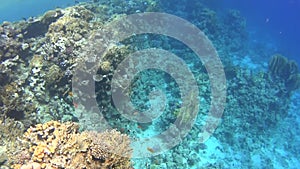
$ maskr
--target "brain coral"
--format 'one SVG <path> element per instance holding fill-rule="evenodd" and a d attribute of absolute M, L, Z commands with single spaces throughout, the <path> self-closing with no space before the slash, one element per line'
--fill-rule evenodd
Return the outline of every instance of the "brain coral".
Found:
<path fill-rule="evenodd" d="M 24 134 L 22 140 L 20 138 L 21 146 L 18 152 L 10 155 L 12 168 L 18 169 L 33 168 L 34 168 L 51 169 L 61 168 L 66 169 L 78 169 L 113 168 L 117 168 L 128 169 L 133 168 L 130 161 L 132 150 L 129 144 L 130 144 L 129 137 L 115 130 L 107 131 L 100 133 L 88 131 L 80 133 L 78 131 L 78 124 L 70 122 L 64 123 L 60 123 L 56 121 L 51 121 L 44 124 L 39 124 L 33 127 L 30 127 Z M 25 157 L 24 154 L 28 154 Z"/>

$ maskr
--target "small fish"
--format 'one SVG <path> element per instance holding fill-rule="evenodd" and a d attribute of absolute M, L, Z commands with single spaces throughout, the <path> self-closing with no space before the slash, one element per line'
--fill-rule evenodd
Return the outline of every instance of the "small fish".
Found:
<path fill-rule="evenodd" d="M 152 153 L 156 152 L 155 151 L 153 148 L 149 147 L 147 147 L 147 150 Z"/>
<path fill-rule="evenodd" d="M 266 18 L 265 23 L 267 23 L 271 20 L 269 18 Z"/>
<path fill-rule="evenodd" d="M 125 131 L 125 129 L 124 128 L 120 128 L 119 132 L 120 131 L 122 133 L 126 132 Z"/>

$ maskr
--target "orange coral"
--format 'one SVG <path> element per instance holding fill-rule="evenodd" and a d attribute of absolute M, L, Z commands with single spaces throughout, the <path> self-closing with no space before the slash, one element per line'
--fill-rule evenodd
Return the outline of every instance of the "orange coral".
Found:
<path fill-rule="evenodd" d="M 102 133 L 92 132 L 88 132 L 78 133 L 78 124 L 69 122 L 65 123 L 60 123 L 55 121 L 51 121 L 44 124 L 39 124 L 34 127 L 30 127 L 25 133 L 22 141 L 22 149 L 29 153 L 32 157 L 27 159 L 23 162 L 24 164 L 15 163 L 12 168 L 19 169 L 25 169 L 31 166 L 32 168 L 39 169 L 37 168 L 45 169 L 66 168 L 64 169 L 83 168 L 89 169 L 98 168 L 121 168 L 123 169 L 132 168 L 130 160 L 132 150 L 129 145 L 130 145 L 129 137 L 115 130 L 107 131 Z"/>

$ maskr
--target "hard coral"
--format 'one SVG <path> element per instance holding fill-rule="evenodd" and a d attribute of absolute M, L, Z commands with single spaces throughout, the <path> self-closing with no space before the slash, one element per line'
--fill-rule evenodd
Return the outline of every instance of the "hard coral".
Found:
<path fill-rule="evenodd" d="M 113 131 L 106 131 L 102 133 L 90 132 L 87 134 L 91 137 L 92 141 L 91 152 L 92 157 L 99 160 L 104 162 L 101 167 L 104 168 L 108 168 L 112 166 L 116 168 L 130 168 L 130 164 L 128 160 L 130 158 L 132 151 L 130 147 L 129 148 L 130 142 L 130 141 L 128 137 L 115 130 L 111 130 Z"/>
<path fill-rule="evenodd" d="M 45 76 L 45 81 L 46 85 L 54 85 L 58 83 L 62 78 L 65 75 L 62 72 L 61 68 L 58 66 L 54 64 L 50 66 L 48 72 Z"/>
<path fill-rule="evenodd" d="M 39 168 L 63 168 L 67 169 L 82 168 L 90 169 L 99 168 L 123 168 L 121 169 L 131 168 L 130 158 L 131 154 L 130 142 L 128 137 L 115 130 L 103 132 L 105 133 L 88 132 L 78 133 L 78 124 L 69 122 L 65 123 L 60 123 L 55 121 L 51 121 L 44 124 L 39 124 L 34 127 L 29 128 L 25 133 L 21 142 L 22 148 L 21 146 L 22 151 L 16 154 L 17 158 L 24 151 L 30 154 L 32 156 L 19 164 L 17 159 L 11 159 L 13 168 L 18 169 L 25 169 L 29 167 L 38 169 Z"/>
<path fill-rule="evenodd" d="M 59 37 L 65 37 L 73 39 L 76 41 L 80 40 L 83 37 L 81 36 L 85 36 L 85 35 L 89 29 L 89 24 L 87 21 L 80 18 L 74 17 L 71 16 L 71 14 L 69 15 L 65 15 L 61 17 L 55 22 L 54 22 L 51 24 L 50 25 L 47 33 L 46 36 L 50 38 L 51 42 L 55 43 L 58 41 Z M 80 36 L 81 38 L 77 38 Z"/>
<path fill-rule="evenodd" d="M 39 163 L 29 163 L 29 164 L 21 166 L 21 168 L 19 169 L 41 169 L 41 167 Z"/>
<path fill-rule="evenodd" d="M 7 152 L 14 152 L 15 150 L 17 140 L 16 142 L 16 140 L 18 136 L 22 135 L 24 128 L 23 124 L 19 122 L 12 120 L 12 119 L 0 117 L 0 140 L 0 164 L 3 164 L 9 158 Z"/>

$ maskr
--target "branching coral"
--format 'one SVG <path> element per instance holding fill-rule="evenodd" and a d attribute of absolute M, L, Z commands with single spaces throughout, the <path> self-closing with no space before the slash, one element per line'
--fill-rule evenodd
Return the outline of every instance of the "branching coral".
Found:
<path fill-rule="evenodd" d="M 30 127 L 25 133 L 20 141 L 21 145 L 20 151 L 19 151 L 12 155 L 10 160 L 13 168 L 18 169 L 34 165 L 44 169 L 45 168 L 63 168 L 67 169 L 82 168 L 90 169 L 99 168 L 120 168 L 124 169 L 128 168 L 132 168 L 130 161 L 131 153 L 130 142 L 128 136 L 122 134 L 116 130 L 108 131 L 102 133 L 88 132 L 79 133 L 78 130 L 79 126 L 75 123 L 68 122 L 66 123 L 60 123 L 56 121 L 51 121 L 44 124 L 39 124 L 34 127 Z M 27 157 L 23 155 L 27 153 Z"/>

